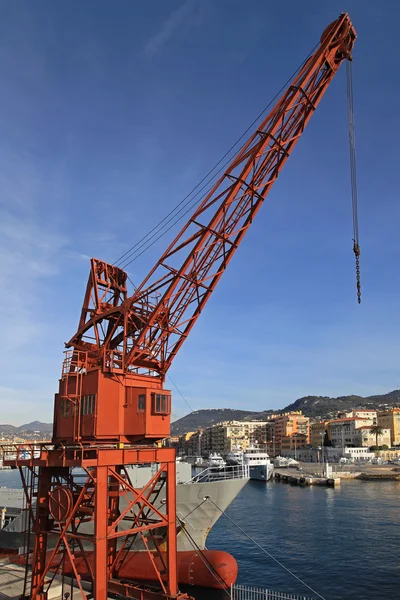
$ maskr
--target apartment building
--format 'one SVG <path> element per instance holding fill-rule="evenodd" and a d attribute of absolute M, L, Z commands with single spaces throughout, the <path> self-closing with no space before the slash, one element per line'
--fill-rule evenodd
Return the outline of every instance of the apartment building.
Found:
<path fill-rule="evenodd" d="M 348 418 L 355 418 L 368 419 L 372 421 L 374 425 L 375 424 L 377 423 L 377 411 L 375 410 L 374 410 L 355 409 L 347 413 L 345 413 L 345 417 Z"/>
<path fill-rule="evenodd" d="M 334 447 L 342 447 L 350 445 L 354 446 L 358 446 L 359 438 L 359 434 L 358 429 L 364 426 L 372 427 L 374 424 L 372 418 L 352 417 L 349 417 L 330 421 L 328 425 L 328 437 Z"/>
<path fill-rule="evenodd" d="M 283 438 L 290 437 L 296 434 L 301 434 L 305 435 L 308 443 L 310 443 L 310 423 L 309 417 L 304 416 L 300 410 L 296 412 L 286 413 L 278 416 L 274 421 L 274 428 L 275 444 L 280 445 Z"/>
<path fill-rule="evenodd" d="M 390 429 L 391 435 L 391 441 L 390 446 L 395 446 L 400 445 L 400 408 L 396 407 L 387 410 L 378 412 L 377 418 L 377 422 L 380 427 Z"/>
<path fill-rule="evenodd" d="M 305 449 L 308 445 L 308 439 L 306 434 L 296 433 L 290 436 L 285 436 L 281 439 L 280 446 L 280 452 L 286 455 L 287 451 L 293 450 L 295 455 L 297 451 Z"/>
<path fill-rule="evenodd" d="M 325 420 L 310 424 L 310 444 L 314 447 L 318 447 L 324 444 L 325 437 L 328 430 L 329 420 Z"/>
<path fill-rule="evenodd" d="M 250 446 L 264 444 L 266 435 L 265 428 L 266 421 L 227 421 L 214 425 L 203 430 L 201 444 L 201 454 L 206 455 L 215 452 L 225 455 L 234 449 L 246 450 Z"/>
<path fill-rule="evenodd" d="M 363 426 L 355 430 L 355 436 L 356 446 L 365 447 L 370 447 L 376 445 L 376 440 L 377 436 L 371 432 L 371 426 Z M 386 445 L 389 449 L 391 446 L 391 433 L 390 429 L 386 428 L 382 428 L 382 434 L 378 438 L 378 446 Z"/>

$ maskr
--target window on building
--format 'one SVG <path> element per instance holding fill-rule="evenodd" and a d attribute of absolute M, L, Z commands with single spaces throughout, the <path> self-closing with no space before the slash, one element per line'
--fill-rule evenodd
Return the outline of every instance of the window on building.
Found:
<path fill-rule="evenodd" d="M 166 415 L 170 414 L 170 396 L 163 394 L 152 394 L 152 405 L 153 403 L 152 410 L 153 414 L 157 414 Z"/>
<path fill-rule="evenodd" d="M 145 394 L 142 394 L 138 396 L 138 413 L 142 413 L 145 412 L 146 404 L 146 398 Z"/>

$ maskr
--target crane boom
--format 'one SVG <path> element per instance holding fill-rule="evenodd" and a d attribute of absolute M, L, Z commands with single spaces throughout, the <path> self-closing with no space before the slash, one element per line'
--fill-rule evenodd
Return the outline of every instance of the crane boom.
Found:
<path fill-rule="evenodd" d="M 209 191 L 188 221 L 132 296 L 127 296 L 125 271 L 93 258 L 85 302 L 78 331 L 66 346 L 88 351 L 94 364 L 101 364 L 105 370 L 124 372 L 143 368 L 155 371 L 164 377 L 173 359 L 192 328 L 271 188 L 344 59 L 350 60 L 356 34 L 347 12 L 328 26 L 321 36 L 320 44 L 266 117 L 242 147 L 220 178 Z"/>

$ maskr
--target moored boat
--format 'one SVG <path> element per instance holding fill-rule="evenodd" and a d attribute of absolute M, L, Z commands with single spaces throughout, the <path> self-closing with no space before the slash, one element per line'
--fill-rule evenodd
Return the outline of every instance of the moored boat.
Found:
<path fill-rule="evenodd" d="M 211 467 L 215 468 L 222 469 L 226 466 L 226 463 L 220 454 L 216 453 L 211 453 L 209 456 L 208 462 L 208 466 Z"/>
<path fill-rule="evenodd" d="M 227 454 L 226 459 L 226 463 L 229 465 L 242 465 L 243 463 L 243 451 L 240 449 L 233 449 Z"/>
<path fill-rule="evenodd" d="M 270 461 L 268 453 L 256 447 L 250 447 L 244 452 L 243 459 L 243 465 L 249 468 L 250 479 L 260 481 L 268 481 L 272 477 L 274 466 Z"/>

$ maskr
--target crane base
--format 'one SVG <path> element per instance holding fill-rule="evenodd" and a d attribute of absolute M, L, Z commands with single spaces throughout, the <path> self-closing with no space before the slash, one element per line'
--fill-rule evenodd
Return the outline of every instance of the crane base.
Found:
<path fill-rule="evenodd" d="M 186 594 L 180 594 L 177 584 L 176 493 L 175 450 L 168 448 L 133 446 L 123 448 L 93 445 L 57 448 L 45 444 L 39 445 L 26 445 L 2 447 L 4 465 L 20 469 L 30 520 L 30 530 L 34 534 L 33 556 L 27 556 L 26 568 L 32 571 L 30 600 L 46 600 L 53 582 L 59 583 L 60 575 L 63 582 L 63 598 L 73 579 L 83 598 L 91 597 L 97 600 L 107 600 L 110 594 L 144 600 L 188 598 Z M 122 579 L 117 574 L 123 567 L 133 543 L 141 545 L 143 551 L 147 552 L 154 569 L 156 585 L 149 586 Z M 143 488 L 137 490 L 131 483 L 126 465 L 157 463 L 159 468 Z M 79 564 L 84 561 L 89 576 L 82 582 Z M 165 491 L 165 505 L 156 502 L 161 490 Z"/>

